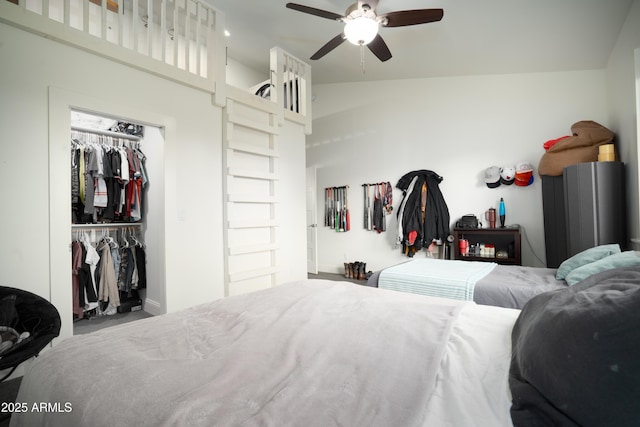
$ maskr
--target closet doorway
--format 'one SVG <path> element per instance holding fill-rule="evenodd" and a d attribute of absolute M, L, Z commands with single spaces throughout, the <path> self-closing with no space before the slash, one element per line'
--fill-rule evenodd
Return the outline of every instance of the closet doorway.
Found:
<path fill-rule="evenodd" d="M 160 250 L 164 244 L 159 238 L 163 222 L 163 169 L 164 133 L 160 127 L 141 123 L 118 117 L 72 109 L 70 113 L 71 182 L 73 335 L 89 333 L 102 328 L 151 316 L 163 311 L 163 286 Z"/>
<path fill-rule="evenodd" d="M 153 108 L 141 106 L 127 99 L 123 99 L 120 94 L 93 96 L 51 86 L 48 91 L 49 195 L 49 282 L 50 300 L 59 311 L 62 323 L 59 340 L 73 335 L 73 311 L 71 239 L 73 232 L 71 225 L 71 192 L 70 153 L 71 111 L 82 112 L 144 125 L 149 128 L 145 138 L 145 155 L 154 161 L 148 162 L 149 182 L 149 209 L 146 222 L 145 241 L 147 249 L 147 289 L 143 304 L 144 311 L 154 315 L 164 314 L 167 310 L 166 293 L 165 236 L 166 221 L 165 214 L 165 154 L 176 142 L 175 118 L 156 112 Z M 157 144 L 147 140 L 153 133 L 157 133 Z"/>

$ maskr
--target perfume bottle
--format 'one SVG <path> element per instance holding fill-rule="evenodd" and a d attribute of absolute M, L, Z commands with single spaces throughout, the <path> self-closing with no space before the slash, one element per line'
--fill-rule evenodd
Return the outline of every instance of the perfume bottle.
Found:
<path fill-rule="evenodd" d="M 505 206 L 503 198 L 500 199 L 499 208 L 499 213 L 500 223 L 500 227 L 503 228 L 505 227 L 505 217 L 506 213 Z"/>

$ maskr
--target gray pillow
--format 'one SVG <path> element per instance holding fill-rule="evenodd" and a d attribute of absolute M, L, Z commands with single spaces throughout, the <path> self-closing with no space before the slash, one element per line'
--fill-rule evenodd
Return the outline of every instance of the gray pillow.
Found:
<path fill-rule="evenodd" d="M 597 261 L 584 265 L 573 270 L 567 275 L 565 279 L 568 285 L 571 286 L 581 281 L 594 274 L 604 271 L 616 268 L 640 266 L 640 256 L 634 251 L 625 251 L 605 257 Z"/>
<path fill-rule="evenodd" d="M 564 280 L 568 274 L 575 269 L 613 254 L 620 253 L 621 251 L 619 244 L 609 244 L 605 245 L 601 245 L 591 248 L 590 248 L 578 253 L 561 263 L 556 273 L 556 280 Z"/>

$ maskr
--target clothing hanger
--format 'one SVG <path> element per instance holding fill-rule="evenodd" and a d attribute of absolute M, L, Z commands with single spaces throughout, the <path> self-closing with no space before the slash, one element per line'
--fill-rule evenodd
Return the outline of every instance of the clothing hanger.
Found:
<path fill-rule="evenodd" d="M 126 237 L 127 231 L 126 227 L 125 229 L 122 230 L 121 237 L 124 243 L 123 248 L 129 248 L 130 246 L 129 242 Z"/>
<path fill-rule="evenodd" d="M 108 229 L 106 229 L 106 234 L 105 238 L 110 247 L 115 249 L 119 248 L 119 245 L 118 244 L 110 234 L 110 230 Z"/>
<path fill-rule="evenodd" d="M 132 233 L 132 238 L 137 246 L 142 247 L 140 248 L 145 248 L 145 246 L 144 242 L 140 239 L 136 237 L 135 233 L 135 231 L 133 235 Z"/>

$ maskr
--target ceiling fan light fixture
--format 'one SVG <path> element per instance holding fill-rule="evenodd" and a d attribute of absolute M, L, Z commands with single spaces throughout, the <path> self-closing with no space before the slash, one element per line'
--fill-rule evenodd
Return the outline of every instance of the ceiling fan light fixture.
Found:
<path fill-rule="evenodd" d="M 373 19 L 366 17 L 357 17 L 346 22 L 344 30 L 344 35 L 349 42 L 355 45 L 365 45 L 371 42 L 377 35 L 379 27 L 378 23 Z"/>

